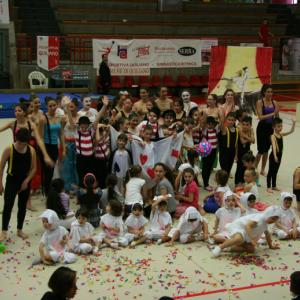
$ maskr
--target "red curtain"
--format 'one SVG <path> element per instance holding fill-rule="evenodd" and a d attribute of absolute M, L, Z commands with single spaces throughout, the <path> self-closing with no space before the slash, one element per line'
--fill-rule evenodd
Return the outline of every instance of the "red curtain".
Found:
<path fill-rule="evenodd" d="M 210 93 L 216 86 L 220 80 L 224 71 L 225 64 L 227 52 L 227 46 L 213 46 L 211 49 L 210 69 L 209 74 L 209 78 L 208 89 Z"/>
<path fill-rule="evenodd" d="M 258 75 L 263 85 L 264 84 L 270 83 L 271 79 L 272 63 L 272 48 L 267 47 L 269 48 L 257 48 L 256 51 L 256 67 Z"/>

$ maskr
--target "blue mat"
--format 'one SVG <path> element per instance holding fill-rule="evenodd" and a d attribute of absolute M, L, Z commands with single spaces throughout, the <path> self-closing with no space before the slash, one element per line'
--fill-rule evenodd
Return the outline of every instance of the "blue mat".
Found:
<path fill-rule="evenodd" d="M 14 109 L 15 105 L 19 103 L 19 98 L 29 99 L 29 94 L 17 93 L 13 93 L 11 94 L 0 94 L 0 118 L 14 118 Z M 46 96 L 51 97 L 55 99 L 57 95 L 56 93 L 37 93 L 41 101 L 41 109 L 46 112 L 45 98 Z M 72 98 L 76 97 L 79 101 L 82 95 L 83 94 L 71 93 L 65 93 L 63 94 L 69 96 Z M 96 94 L 92 94 L 88 95 L 93 99 L 91 100 L 97 100 L 102 95 Z M 111 101 L 115 98 L 112 96 L 108 96 Z"/>

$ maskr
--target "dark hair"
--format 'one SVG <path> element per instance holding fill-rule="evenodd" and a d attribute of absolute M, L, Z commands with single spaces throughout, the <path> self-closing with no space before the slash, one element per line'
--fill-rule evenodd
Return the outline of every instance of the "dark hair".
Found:
<path fill-rule="evenodd" d="M 120 134 L 117 138 L 117 140 L 122 140 L 127 143 L 128 139 L 127 135 L 124 133 Z"/>
<path fill-rule="evenodd" d="M 217 123 L 216 119 L 212 116 L 208 116 L 206 119 L 206 124 L 212 124 L 216 125 Z"/>
<path fill-rule="evenodd" d="M 135 118 L 138 118 L 138 114 L 135 112 L 131 112 L 129 115 L 128 120 L 129 118 L 129 122 L 130 121 Z"/>
<path fill-rule="evenodd" d="M 110 205 L 110 211 L 111 209 L 110 213 L 112 216 L 117 217 L 121 216 L 123 211 L 123 206 L 121 202 L 115 199 L 111 199 L 108 203 L 109 207 Z"/>
<path fill-rule="evenodd" d="M 226 186 L 226 185 L 228 182 L 228 177 L 229 179 L 228 173 L 224 170 L 221 169 L 216 172 L 215 176 L 217 183 L 221 186 Z"/>
<path fill-rule="evenodd" d="M 250 194 L 247 200 L 247 201 L 256 200 L 256 198 L 255 194 Z"/>
<path fill-rule="evenodd" d="M 199 154 L 193 149 L 189 149 L 187 152 L 187 157 L 188 161 L 193 168 L 195 164 L 195 159 L 198 158 Z"/>
<path fill-rule="evenodd" d="M 290 277 L 290 291 L 296 295 L 299 296 L 300 294 L 300 271 L 296 271 L 292 273 Z"/>
<path fill-rule="evenodd" d="M 146 124 L 144 128 L 143 129 L 143 133 L 145 131 L 149 131 L 153 132 L 153 129 L 151 125 L 150 124 Z"/>
<path fill-rule="evenodd" d="M 229 112 L 226 117 L 226 119 L 231 118 L 229 117 L 236 119 L 236 115 L 235 112 Z"/>
<path fill-rule="evenodd" d="M 235 93 L 233 89 L 226 89 L 223 95 L 222 100 L 223 98 L 223 103 L 227 102 L 226 101 L 226 99 L 225 98 L 228 92 L 232 92 L 233 93 L 234 101 L 235 99 Z"/>
<path fill-rule="evenodd" d="M 86 116 L 81 116 L 78 121 L 79 126 L 80 125 L 83 124 L 90 125 L 90 123 L 91 123 L 89 118 Z"/>
<path fill-rule="evenodd" d="M 179 104 L 182 109 L 184 108 L 184 104 L 182 99 L 180 98 L 175 98 L 173 102 L 175 103 L 175 102 Z"/>
<path fill-rule="evenodd" d="M 194 119 L 190 117 L 186 117 L 188 118 L 185 118 L 184 123 L 184 125 L 195 125 Z"/>
<path fill-rule="evenodd" d="M 39 96 L 34 93 L 32 93 L 29 98 L 29 100 L 30 102 L 36 99 L 39 99 Z M 20 98 L 20 103 L 21 101 L 21 99 L 24 99 L 22 98 Z"/>
<path fill-rule="evenodd" d="M 71 101 L 77 108 L 79 106 L 79 102 L 77 98 L 73 97 L 71 100 Z"/>
<path fill-rule="evenodd" d="M 161 117 L 160 116 L 160 111 L 158 107 L 154 106 L 149 112 L 150 113 L 151 112 L 155 114 L 156 114 L 157 118 Z"/>
<path fill-rule="evenodd" d="M 218 96 L 215 94 L 208 94 L 213 97 L 213 98 L 217 105 L 218 101 Z"/>
<path fill-rule="evenodd" d="M 170 109 L 168 110 L 167 110 L 162 113 L 162 117 L 165 118 L 168 116 L 171 116 L 175 121 L 176 117 L 176 112 L 175 114 L 174 110 Z"/>
<path fill-rule="evenodd" d="M 253 151 L 249 151 L 242 156 L 242 161 L 245 162 L 254 162 L 256 158 L 255 157 L 252 152 Z"/>
<path fill-rule="evenodd" d="M 21 128 L 17 131 L 16 136 L 16 141 L 18 141 L 22 143 L 29 143 L 29 142 L 31 135 L 30 131 L 26 128 Z"/>
<path fill-rule="evenodd" d="M 148 93 L 150 93 L 150 89 L 148 87 L 142 86 L 139 88 L 139 92 L 142 90 L 144 90 Z"/>
<path fill-rule="evenodd" d="M 49 102 L 53 101 L 57 103 L 57 100 L 51 97 L 47 96 L 45 98 L 45 102 L 47 106 Z"/>
<path fill-rule="evenodd" d="M 271 84 L 264 84 L 261 89 L 261 97 L 264 97 L 267 90 L 268 89 L 270 88 L 273 89 Z"/>
<path fill-rule="evenodd" d="M 235 115 L 238 120 L 242 117 L 243 113 L 247 112 L 246 111 L 242 109 L 239 109 L 235 111 Z"/>
<path fill-rule="evenodd" d="M 117 185 L 118 181 L 118 179 L 116 175 L 114 174 L 109 174 L 106 178 L 106 179 L 105 183 L 108 191 L 108 200 L 109 202 L 111 198 L 112 199 L 116 197 L 116 192 L 114 191 L 114 187 Z"/>
<path fill-rule="evenodd" d="M 87 94 L 83 94 L 81 97 L 81 101 L 82 103 L 85 98 L 90 98 L 91 100 L 91 97 Z"/>
<path fill-rule="evenodd" d="M 87 192 L 87 194 L 86 192 L 87 197 L 93 197 L 94 195 L 94 189 L 96 181 L 94 174 L 90 173 L 89 175 L 89 173 L 84 176 L 84 184 L 86 188 Z"/>
<path fill-rule="evenodd" d="M 195 111 L 198 111 L 198 107 L 193 107 L 189 112 L 188 117 L 191 118 L 192 118 L 193 115 Z"/>
<path fill-rule="evenodd" d="M 130 178 L 135 177 L 137 177 L 142 171 L 142 169 L 140 165 L 134 165 L 132 166 L 127 170 L 124 181 L 125 187 L 126 190 L 126 184 L 129 182 Z"/>
<path fill-rule="evenodd" d="M 167 201 L 163 200 L 164 201 L 160 201 L 158 204 L 158 207 L 167 206 Z"/>
<path fill-rule="evenodd" d="M 170 171 L 169 167 L 168 167 L 163 163 L 159 162 L 155 164 L 153 170 L 158 166 L 162 167 L 165 173 L 165 177 L 167 178 L 170 183 L 173 182 L 173 178 L 171 170 Z"/>
<path fill-rule="evenodd" d="M 252 124 L 252 117 L 250 116 L 245 116 L 242 118 L 242 122 L 249 123 L 251 126 Z"/>
<path fill-rule="evenodd" d="M 81 216 L 84 217 L 88 219 L 89 217 L 89 213 L 88 209 L 84 208 L 79 208 L 81 209 L 78 209 L 75 216 L 76 216 L 77 219 L 80 215 Z"/>
<path fill-rule="evenodd" d="M 53 179 L 50 183 L 49 191 L 47 196 L 46 207 L 48 209 L 50 209 L 56 212 L 59 218 L 63 219 L 65 218 L 67 213 L 66 210 L 62 204 L 60 194 L 63 191 L 64 187 L 64 182 L 62 179 L 58 178 L 57 179 Z"/>
<path fill-rule="evenodd" d="M 189 173 L 192 174 L 194 177 L 195 175 L 195 173 L 193 169 L 191 168 L 187 168 L 183 170 L 183 176 L 185 173 Z"/>
<path fill-rule="evenodd" d="M 76 278 L 76 271 L 73 270 L 67 267 L 62 266 L 55 270 L 51 276 L 48 282 L 48 285 L 55 295 L 65 298 L 72 287 L 73 287 L 74 281 Z"/>
<path fill-rule="evenodd" d="M 281 118 L 277 117 L 275 117 L 272 122 L 272 126 L 274 127 L 279 124 L 283 124 L 281 123 L 283 122 Z"/>
<path fill-rule="evenodd" d="M 143 206 L 139 203 L 134 203 L 132 207 L 132 211 L 138 210 L 139 211 L 143 211 Z"/>

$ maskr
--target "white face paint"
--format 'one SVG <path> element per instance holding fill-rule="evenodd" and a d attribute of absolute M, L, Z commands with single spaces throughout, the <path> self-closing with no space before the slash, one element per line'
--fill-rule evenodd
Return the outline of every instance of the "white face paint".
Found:
<path fill-rule="evenodd" d="M 186 91 L 182 93 L 181 96 L 182 100 L 185 102 L 189 102 L 190 100 L 190 93 Z"/>
<path fill-rule="evenodd" d="M 84 98 L 83 101 L 83 107 L 89 109 L 91 106 L 91 98 L 87 97 L 88 98 Z"/>

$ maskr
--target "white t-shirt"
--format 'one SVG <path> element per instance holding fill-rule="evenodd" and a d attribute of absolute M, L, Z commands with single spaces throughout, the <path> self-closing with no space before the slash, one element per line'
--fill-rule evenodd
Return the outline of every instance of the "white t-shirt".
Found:
<path fill-rule="evenodd" d="M 293 225 L 293 221 L 295 220 L 296 216 L 292 210 L 291 208 L 287 209 L 283 209 L 280 205 L 280 210 L 281 214 L 280 216 L 279 223 L 286 227 L 286 228 L 291 229 L 292 229 Z"/>
<path fill-rule="evenodd" d="M 86 116 L 91 120 L 89 121 L 93 123 L 96 119 L 97 113 L 98 113 L 96 109 L 92 108 L 88 108 L 90 109 L 87 111 L 82 110 L 78 111 L 79 118 L 83 116 Z"/>
<path fill-rule="evenodd" d="M 143 215 L 139 216 L 135 216 L 134 214 L 130 214 L 126 220 L 125 223 L 126 226 L 133 227 L 135 229 L 139 229 L 144 226 L 148 223 L 148 221 Z"/>
<path fill-rule="evenodd" d="M 138 203 L 143 204 L 143 200 L 141 192 L 142 188 L 145 183 L 145 179 L 135 177 L 130 179 L 126 186 L 125 204 L 128 205 L 133 205 L 134 203 Z"/>
<path fill-rule="evenodd" d="M 110 238 L 114 238 L 119 236 L 123 234 L 124 230 L 124 224 L 122 218 L 122 216 L 116 217 L 113 216 L 107 213 L 101 217 L 100 224 L 105 226 L 103 227 L 105 227 L 104 231 L 107 235 Z M 119 233 L 115 233 L 117 232 L 111 230 L 112 227 L 121 229 L 120 230 Z"/>
<path fill-rule="evenodd" d="M 160 212 L 159 209 L 155 209 L 157 210 L 153 213 L 153 210 L 150 215 L 151 229 L 155 231 L 164 230 L 165 230 L 167 226 L 172 224 L 172 220 L 171 215 L 167 212 Z"/>
<path fill-rule="evenodd" d="M 219 225 L 218 232 L 222 232 L 226 230 L 225 227 L 228 223 L 231 223 L 240 217 L 241 217 L 241 209 L 239 208 L 232 208 L 222 207 L 218 209 L 215 214 L 218 219 L 219 219 Z"/>
<path fill-rule="evenodd" d="M 78 221 L 79 220 L 75 220 L 71 225 L 70 239 L 73 246 L 77 246 L 79 243 L 80 239 L 85 238 L 91 238 L 93 234 L 94 228 L 91 224 L 87 222 L 83 225 L 80 225 Z"/>
<path fill-rule="evenodd" d="M 43 243 L 48 252 L 51 251 L 62 252 L 64 249 L 64 245 L 63 247 L 60 243 L 60 241 L 62 241 L 65 235 L 66 237 L 68 234 L 68 233 L 67 229 L 61 226 L 59 226 L 53 230 L 46 230 L 42 236 L 41 241 L 41 243 Z"/>

